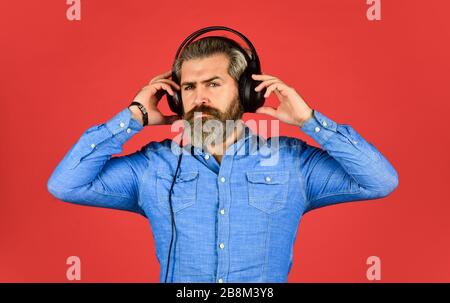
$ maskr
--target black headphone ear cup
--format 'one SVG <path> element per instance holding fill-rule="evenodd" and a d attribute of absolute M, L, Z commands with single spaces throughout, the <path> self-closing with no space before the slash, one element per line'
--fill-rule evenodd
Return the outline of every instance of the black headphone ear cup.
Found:
<path fill-rule="evenodd" d="M 181 117 L 183 113 L 181 91 L 177 90 L 172 90 L 174 91 L 174 95 L 172 96 L 168 93 L 166 91 L 166 95 L 170 110 L 176 114 Z M 172 70 L 172 77 L 171 75 L 172 81 L 173 81 L 179 85 L 179 81 L 177 76 L 174 70 Z"/>
<path fill-rule="evenodd" d="M 244 71 L 239 80 L 239 94 L 241 103 L 244 110 L 244 112 L 249 112 L 251 111 L 250 104 L 250 100 L 249 89 L 249 85 L 248 80 L 247 71 Z"/>
<path fill-rule="evenodd" d="M 256 111 L 260 107 L 264 104 L 265 100 L 264 95 L 266 90 L 265 88 L 262 90 L 257 92 L 254 90 L 261 81 L 256 81 L 252 78 L 252 74 L 260 74 L 260 71 L 255 71 L 251 69 L 246 69 L 241 76 L 239 82 L 239 90 L 241 102 L 243 106 L 245 112 L 249 112 L 252 113 Z"/>
<path fill-rule="evenodd" d="M 181 98 L 181 93 L 178 91 L 174 91 L 174 95 L 172 96 L 168 93 L 166 93 L 166 95 L 170 110 L 181 117 L 183 113 L 182 103 Z"/>

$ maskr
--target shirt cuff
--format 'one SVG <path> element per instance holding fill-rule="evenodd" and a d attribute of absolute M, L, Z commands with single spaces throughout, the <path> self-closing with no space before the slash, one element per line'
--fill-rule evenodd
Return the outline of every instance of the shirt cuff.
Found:
<path fill-rule="evenodd" d="M 122 143 L 124 143 L 128 140 L 135 134 L 140 131 L 144 127 L 138 121 L 132 118 L 132 114 L 129 108 L 127 107 L 117 114 L 115 116 L 105 123 L 105 125 L 109 132 L 118 140 Z"/>
<path fill-rule="evenodd" d="M 331 136 L 335 134 L 337 130 L 337 123 L 327 117 L 321 113 L 313 109 L 313 114 L 311 118 L 306 121 L 300 129 L 315 140 L 315 141 L 321 145 L 325 144 Z"/>

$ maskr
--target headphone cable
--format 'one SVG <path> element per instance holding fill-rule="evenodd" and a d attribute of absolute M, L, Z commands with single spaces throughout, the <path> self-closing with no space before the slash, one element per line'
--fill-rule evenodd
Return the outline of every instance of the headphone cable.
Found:
<path fill-rule="evenodd" d="M 173 210 L 172 203 L 172 193 L 173 189 L 176 179 L 180 165 L 183 153 L 182 142 L 183 142 L 183 138 L 181 138 L 180 144 L 181 152 L 178 161 L 177 167 L 174 175 L 169 193 L 169 201 L 171 217 L 171 226 L 172 224 L 171 230 L 172 234 L 169 249 L 167 262 L 165 278 L 165 283 L 167 283 L 168 272 L 169 268 L 171 251 L 172 249 L 172 245 L 174 238 L 174 229 L 176 235 L 176 228 Z M 173 281 L 173 276 L 172 279 Z"/>

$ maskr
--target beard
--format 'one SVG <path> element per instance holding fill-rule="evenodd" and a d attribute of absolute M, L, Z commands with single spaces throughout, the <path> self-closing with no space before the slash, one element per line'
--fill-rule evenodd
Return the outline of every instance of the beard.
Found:
<path fill-rule="evenodd" d="M 190 127 L 190 131 L 187 132 L 191 140 L 192 145 L 198 148 L 205 149 L 210 145 L 212 147 L 222 146 L 226 139 L 233 134 L 237 127 L 242 127 L 240 120 L 244 112 L 244 110 L 240 101 L 239 97 L 235 97 L 233 101 L 224 112 L 221 111 L 202 104 L 185 113 L 183 117 L 188 123 Z"/>

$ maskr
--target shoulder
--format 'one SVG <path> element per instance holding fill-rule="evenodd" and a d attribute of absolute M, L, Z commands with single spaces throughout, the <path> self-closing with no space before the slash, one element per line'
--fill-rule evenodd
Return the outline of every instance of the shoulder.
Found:
<path fill-rule="evenodd" d="M 175 141 L 171 139 L 165 139 L 161 141 L 152 141 L 142 147 L 141 150 L 148 158 L 155 157 L 172 157 L 179 154 L 180 149 L 179 148 L 179 144 Z"/>
<path fill-rule="evenodd" d="M 275 137 L 270 137 L 267 141 L 268 145 L 271 147 L 278 145 L 280 149 L 287 149 L 291 148 L 295 149 L 302 148 L 306 143 L 306 142 L 298 138 L 285 136 L 273 136 Z"/>
<path fill-rule="evenodd" d="M 177 145 L 177 143 L 171 139 L 165 139 L 161 141 L 152 141 L 147 144 L 141 148 L 146 152 L 162 152 L 172 148 L 172 145 Z"/>

